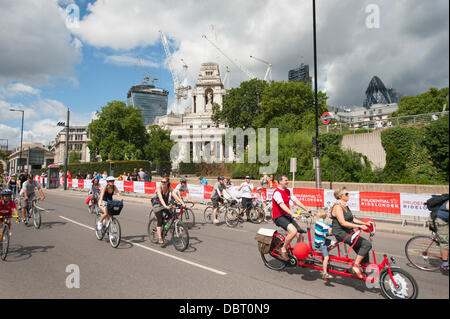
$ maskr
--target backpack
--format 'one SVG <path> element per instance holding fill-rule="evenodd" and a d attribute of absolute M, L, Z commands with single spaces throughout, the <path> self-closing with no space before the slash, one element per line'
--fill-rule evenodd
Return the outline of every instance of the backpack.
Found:
<path fill-rule="evenodd" d="M 435 220 L 437 216 L 437 213 L 442 204 L 449 200 L 449 194 L 444 194 L 440 195 L 432 195 L 432 197 L 425 202 L 427 209 L 431 211 L 430 216 L 431 221 L 429 227 L 430 231 L 436 232 L 437 228 L 436 230 Z"/>

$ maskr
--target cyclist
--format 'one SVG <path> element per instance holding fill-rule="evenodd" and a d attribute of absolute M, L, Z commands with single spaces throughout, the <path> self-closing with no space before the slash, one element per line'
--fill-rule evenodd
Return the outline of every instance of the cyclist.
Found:
<path fill-rule="evenodd" d="M 22 188 L 22 185 L 27 181 L 28 175 L 28 169 L 24 169 L 23 173 L 19 175 L 18 182 L 19 190 L 18 188 L 19 192 L 20 192 Z"/>
<path fill-rule="evenodd" d="M 211 200 L 212 201 L 214 210 L 213 211 L 214 224 L 218 224 L 219 222 L 217 218 L 216 217 L 219 206 L 222 202 L 222 204 L 226 202 L 226 200 L 223 194 L 224 191 L 227 192 L 230 197 L 233 198 L 233 197 L 229 191 L 226 187 L 225 182 L 225 178 L 222 176 L 218 176 L 218 181 L 215 185 L 212 193 Z"/>
<path fill-rule="evenodd" d="M 289 204 L 291 200 L 298 206 L 307 211 L 307 208 L 294 196 L 290 192 L 288 188 L 288 176 L 283 174 L 278 177 L 278 186 L 273 193 L 272 204 L 273 220 L 275 224 L 288 232 L 283 246 L 280 250 L 283 259 L 289 260 L 287 249 L 291 241 L 296 237 L 298 242 L 303 241 L 303 234 L 307 232 L 302 229 L 294 219 L 294 218 L 299 219 L 300 215 L 291 212 Z"/>
<path fill-rule="evenodd" d="M 36 195 L 35 193 L 35 189 L 37 189 L 41 196 L 40 198 L 42 202 L 45 198 L 45 196 L 43 192 L 40 184 L 36 181 L 34 181 L 32 176 L 31 175 L 27 175 L 27 180 L 22 184 L 20 194 L 19 192 L 20 200 L 20 205 L 19 209 L 21 209 L 22 213 L 22 218 L 25 224 L 27 224 L 26 217 L 26 212 L 25 210 L 30 207 L 30 203 L 32 202 Z"/>
<path fill-rule="evenodd" d="M 89 191 L 88 195 L 90 195 L 89 198 L 89 206 L 92 206 L 93 202 L 93 201 L 96 197 L 98 200 L 100 193 L 100 189 L 99 180 L 96 176 L 92 179 L 92 183 L 91 188 Z"/>
<path fill-rule="evenodd" d="M 97 224 L 97 229 L 100 230 L 102 229 L 103 221 L 105 218 L 109 219 L 108 209 L 107 206 L 108 201 L 114 200 L 113 199 L 113 194 L 117 195 L 118 200 L 121 201 L 122 199 L 119 193 L 118 187 L 114 185 L 115 179 L 112 175 L 106 178 L 106 180 L 107 184 L 103 188 L 100 193 L 99 204 L 100 202 L 100 209 L 101 209 L 103 213 Z"/>
<path fill-rule="evenodd" d="M 440 207 L 437 212 L 437 216 L 435 222 L 437 230 L 436 232 L 438 237 L 440 241 L 440 249 L 441 253 L 442 261 L 441 269 L 447 273 L 449 269 L 448 262 L 448 253 L 449 245 L 448 241 L 449 233 L 448 223 L 449 213 L 449 200 L 446 200 Z"/>
<path fill-rule="evenodd" d="M 193 202 L 188 189 L 187 185 L 187 181 L 184 177 L 180 180 L 180 184 L 177 185 L 174 190 L 176 195 L 177 195 L 180 200 L 182 205 L 185 205 L 182 195 L 185 191 L 190 202 Z"/>
<path fill-rule="evenodd" d="M 0 202 L 0 217 L 3 216 L 11 216 L 13 211 L 16 215 L 18 215 L 16 207 L 15 202 L 11 200 L 12 192 L 11 190 L 7 189 L 2 191 L 2 198 Z M 11 221 L 8 219 L 7 223 L 11 230 Z"/>
<path fill-rule="evenodd" d="M 156 192 L 154 196 L 151 201 L 152 203 L 152 209 L 157 219 L 157 228 L 158 242 L 160 245 L 164 244 L 162 237 L 162 229 L 164 218 L 163 214 L 170 216 L 171 214 L 170 210 L 170 206 L 173 202 L 174 198 L 178 202 L 184 206 L 184 204 L 170 184 L 170 180 L 168 176 L 164 176 L 161 181 L 161 185 L 156 188 Z"/>
<path fill-rule="evenodd" d="M 6 184 L 8 189 L 9 188 L 12 192 L 12 197 L 16 198 L 14 197 L 16 196 L 17 184 L 16 176 L 17 175 L 13 174 L 9 177 L 7 184 Z"/>
<path fill-rule="evenodd" d="M 250 181 L 250 176 L 246 176 L 245 178 L 245 182 L 243 182 L 240 186 L 238 190 L 241 194 L 242 202 L 242 207 L 240 211 L 241 216 L 245 210 L 246 211 L 247 217 L 247 221 L 250 221 L 249 213 L 252 205 L 252 199 L 253 185 Z"/>

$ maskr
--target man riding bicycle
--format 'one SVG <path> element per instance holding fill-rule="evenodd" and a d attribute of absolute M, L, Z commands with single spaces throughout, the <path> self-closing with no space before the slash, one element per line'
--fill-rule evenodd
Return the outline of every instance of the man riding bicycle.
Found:
<path fill-rule="evenodd" d="M 288 179 L 287 175 L 280 175 L 278 178 L 278 188 L 274 191 L 272 201 L 273 220 L 275 224 L 289 232 L 285 239 L 284 244 L 280 251 L 281 255 L 285 260 L 289 260 L 287 250 L 291 241 L 296 237 L 298 242 L 303 241 L 303 234 L 307 232 L 302 229 L 294 219 L 300 219 L 299 215 L 291 212 L 289 204 L 291 200 L 298 206 L 307 211 L 307 208 L 294 196 L 290 192 L 288 188 Z"/>
<path fill-rule="evenodd" d="M 216 216 L 217 216 L 217 212 L 220 204 L 222 203 L 222 204 L 226 202 L 226 200 L 223 193 L 224 191 L 228 193 L 228 194 L 231 198 L 233 197 L 229 191 L 226 187 L 225 183 L 225 179 L 222 175 L 218 177 L 218 182 L 215 184 L 211 198 L 211 200 L 213 204 L 214 211 L 213 212 L 214 224 L 218 224 L 220 222 L 219 221 Z"/>
<path fill-rule="evenodd" d="M 26 209 L 30 208 L 30 206 L 31 202 L 35 199 L 36 195 L 35 193 L 35 189 L 37 189 L 40 194 L 40 199 L 42 202 L 45 198 L 45 196 L 42 190 L 40 183 L 36 181 L 34 181 L 32 176 L 28 175 L 26 181 L 22 184 L 20 194 L 19 192 L 20 200 L 20 205 L 19 209 L 21 209 L 22 213 L 22 218 L 25 224 L 27 224 L 26 215 Z"/>
<path fill-rule="evenodd" d="M 193 202 L 188 189 L 187 185 L 187 181 L 184 177 L 180 180 L 180 184 L 177 185 L 174 190 L 175 193 L 178 197 L 179 198 L 182 205 L 185 206 L 185 204 L 184 200 L 182 196 L 183 193 L 186 192 L 187 197 L 191 203 L 192 202 Z"/>
<path fill-rule="evenodd" d="M 245 182 L 243 182 L 240 186 L 238 190 L 241 194 L 242 203 L 242 207 L 240 211 L 241 216 L 245 210 L 246 211 L 247 217 L 247 221 L 251 221 L 249 216 L 250 212 L 250 208 L 252 207 L 252 199 L 253 185 L 250 181 L 250 176 L 246 176 L 245 178 Z"/>

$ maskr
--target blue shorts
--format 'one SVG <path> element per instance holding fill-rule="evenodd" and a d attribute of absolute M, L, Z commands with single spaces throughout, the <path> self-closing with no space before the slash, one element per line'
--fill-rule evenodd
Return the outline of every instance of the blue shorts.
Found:
<path fill-rule="evenodd" d="M 327 238 L 325 238 L 325 243 L 321 244 L 318 248 L 321 253 L 323 257 L 327 257 L 328 255 L 328 248 L 331 244 L 331 240 Z"/>

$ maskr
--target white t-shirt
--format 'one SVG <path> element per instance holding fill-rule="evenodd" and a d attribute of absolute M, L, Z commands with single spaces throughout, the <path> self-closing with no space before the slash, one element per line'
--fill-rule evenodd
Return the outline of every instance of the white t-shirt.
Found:
<path fill-rule="evenodd" d="M 186 191 L 188 194 L 189 192 L 187 185 L 185 185 L 187 186 L 183 188 L 181 184 L 179 184 L 175 187 L 175 191 L 179 191 L 181 195 Z"/>
<path fill-rule="evenodd" d="M 240 193 L 241 197 L 246 198 L 252 198 L 253 185 L 252 183 L 243 182 L 240 186 L 241 188 L 242 186 Z M 250 188 L 252 191 L 250 191 L 248 186 L 250 186 Z"/>
<path fill-rule="evenodd" d="M 274 192 L 273 199 L 278 204 L 284 203 L 282 196 L 280 192 Z M 295 201 L 298 199 L 291 193 L 290 196 L 290 200 L 294 202 Z M 282 189 L 278 187 L 280 190 Z"/>
<path fill-rule="evenodd" d="M 30 196 L 34 194 L 35 192 L 35 188 L 40 190 L 41 186 L 39 182 L 33 180 L 31 184 L 27 181 L 29 180 L 25 181 L 19 195 L 22 196 L 24 196 L 24 192 L 25 188 L 27 191 L 27 195 Z"/>

